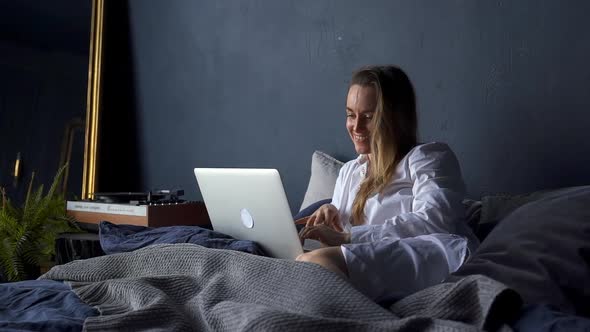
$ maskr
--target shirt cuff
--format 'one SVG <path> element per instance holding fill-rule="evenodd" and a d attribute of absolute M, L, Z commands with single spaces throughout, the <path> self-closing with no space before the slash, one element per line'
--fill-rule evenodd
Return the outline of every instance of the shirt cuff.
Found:
<path fill-rule="evenodd" d="M 357 226 L 351 227 L 351 231 L 350 243 L 358 243 L 369 242 L 373 241 L 373 239 L 371 229 L 373 227 L 366 225 L 360 225 L 362 226 Z"/>

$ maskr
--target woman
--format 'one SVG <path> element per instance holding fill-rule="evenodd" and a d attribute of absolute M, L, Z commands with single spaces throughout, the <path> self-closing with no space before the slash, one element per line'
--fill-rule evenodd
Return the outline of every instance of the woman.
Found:
<path fill-rule="evenodd" d="M 473 249 L 478 243 L 464 222 L 464 186 L 457 158 L 447 145 L 442 143 L 417 144 L 417 120 L 414 90 L 406 74 L 399 68 L 392 66 L 370 66 L 357 71 L 352 77 L 346 103 L 346 127 L 359 157 L 343 165 L 337 180 L 331 204 L 323 205 L 309 218 L 299 237 L 320 240 L 326 247 L 301 255 L 297 259 L 319 264 L 348 278 L 358 288 L 377 301 L 403 296 L 400 292 L 414 291 L 440 281 L 464 262 L 468 245 Z"/>

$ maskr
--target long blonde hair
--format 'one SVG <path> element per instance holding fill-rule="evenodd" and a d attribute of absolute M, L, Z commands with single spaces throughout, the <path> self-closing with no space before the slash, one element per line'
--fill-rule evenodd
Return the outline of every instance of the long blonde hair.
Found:
<path fill-rule="evenodd" d="M 361 184 L 352 206 L 352 225 L 362 225 L 365 221 L 364 209 L 367 200 L 372 194 L 382 193 L 385 188 L 391 181 L 396 168 L 401 159 L 417 144 L 417 120 L 416 105 L 414 89 L 408 77 L 400 68 L 393 66 L 368 66 L 360 69 L 353 74 L 350 85 L 358 85 L 364 87 L 374 87 L 376 91 L 377 101 L 370 144 L 370 156 L 368 174 Z"/>

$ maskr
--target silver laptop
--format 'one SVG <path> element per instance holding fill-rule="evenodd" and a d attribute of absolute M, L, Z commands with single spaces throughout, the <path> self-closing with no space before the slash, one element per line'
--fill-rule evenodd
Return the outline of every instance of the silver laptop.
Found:
<path fill-rule="evenodd" d="M 205 168 L 194 168 L 195 175 L 214 230 L 231 236 L 237 239 L 255 241 L 272 257 L 287 259 L 293 259 L 303 252 L 303 251 L 280 177 L 276 169 Z M 318 247 L 316 240 L 309 243 L 310 248 Z M 306 240 L 306 250 L 308 245 Z"/>

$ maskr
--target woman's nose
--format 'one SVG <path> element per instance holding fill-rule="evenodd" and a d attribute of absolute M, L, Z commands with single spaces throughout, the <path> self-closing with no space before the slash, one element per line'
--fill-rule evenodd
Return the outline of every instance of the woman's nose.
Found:
<path fill-rule="evenodd" d="M 360 118 L 356 118 L 354 121 L 353 128 L 355 131 L 359 131 L 365 129 L 366 125 L 362 119 Z"/>

